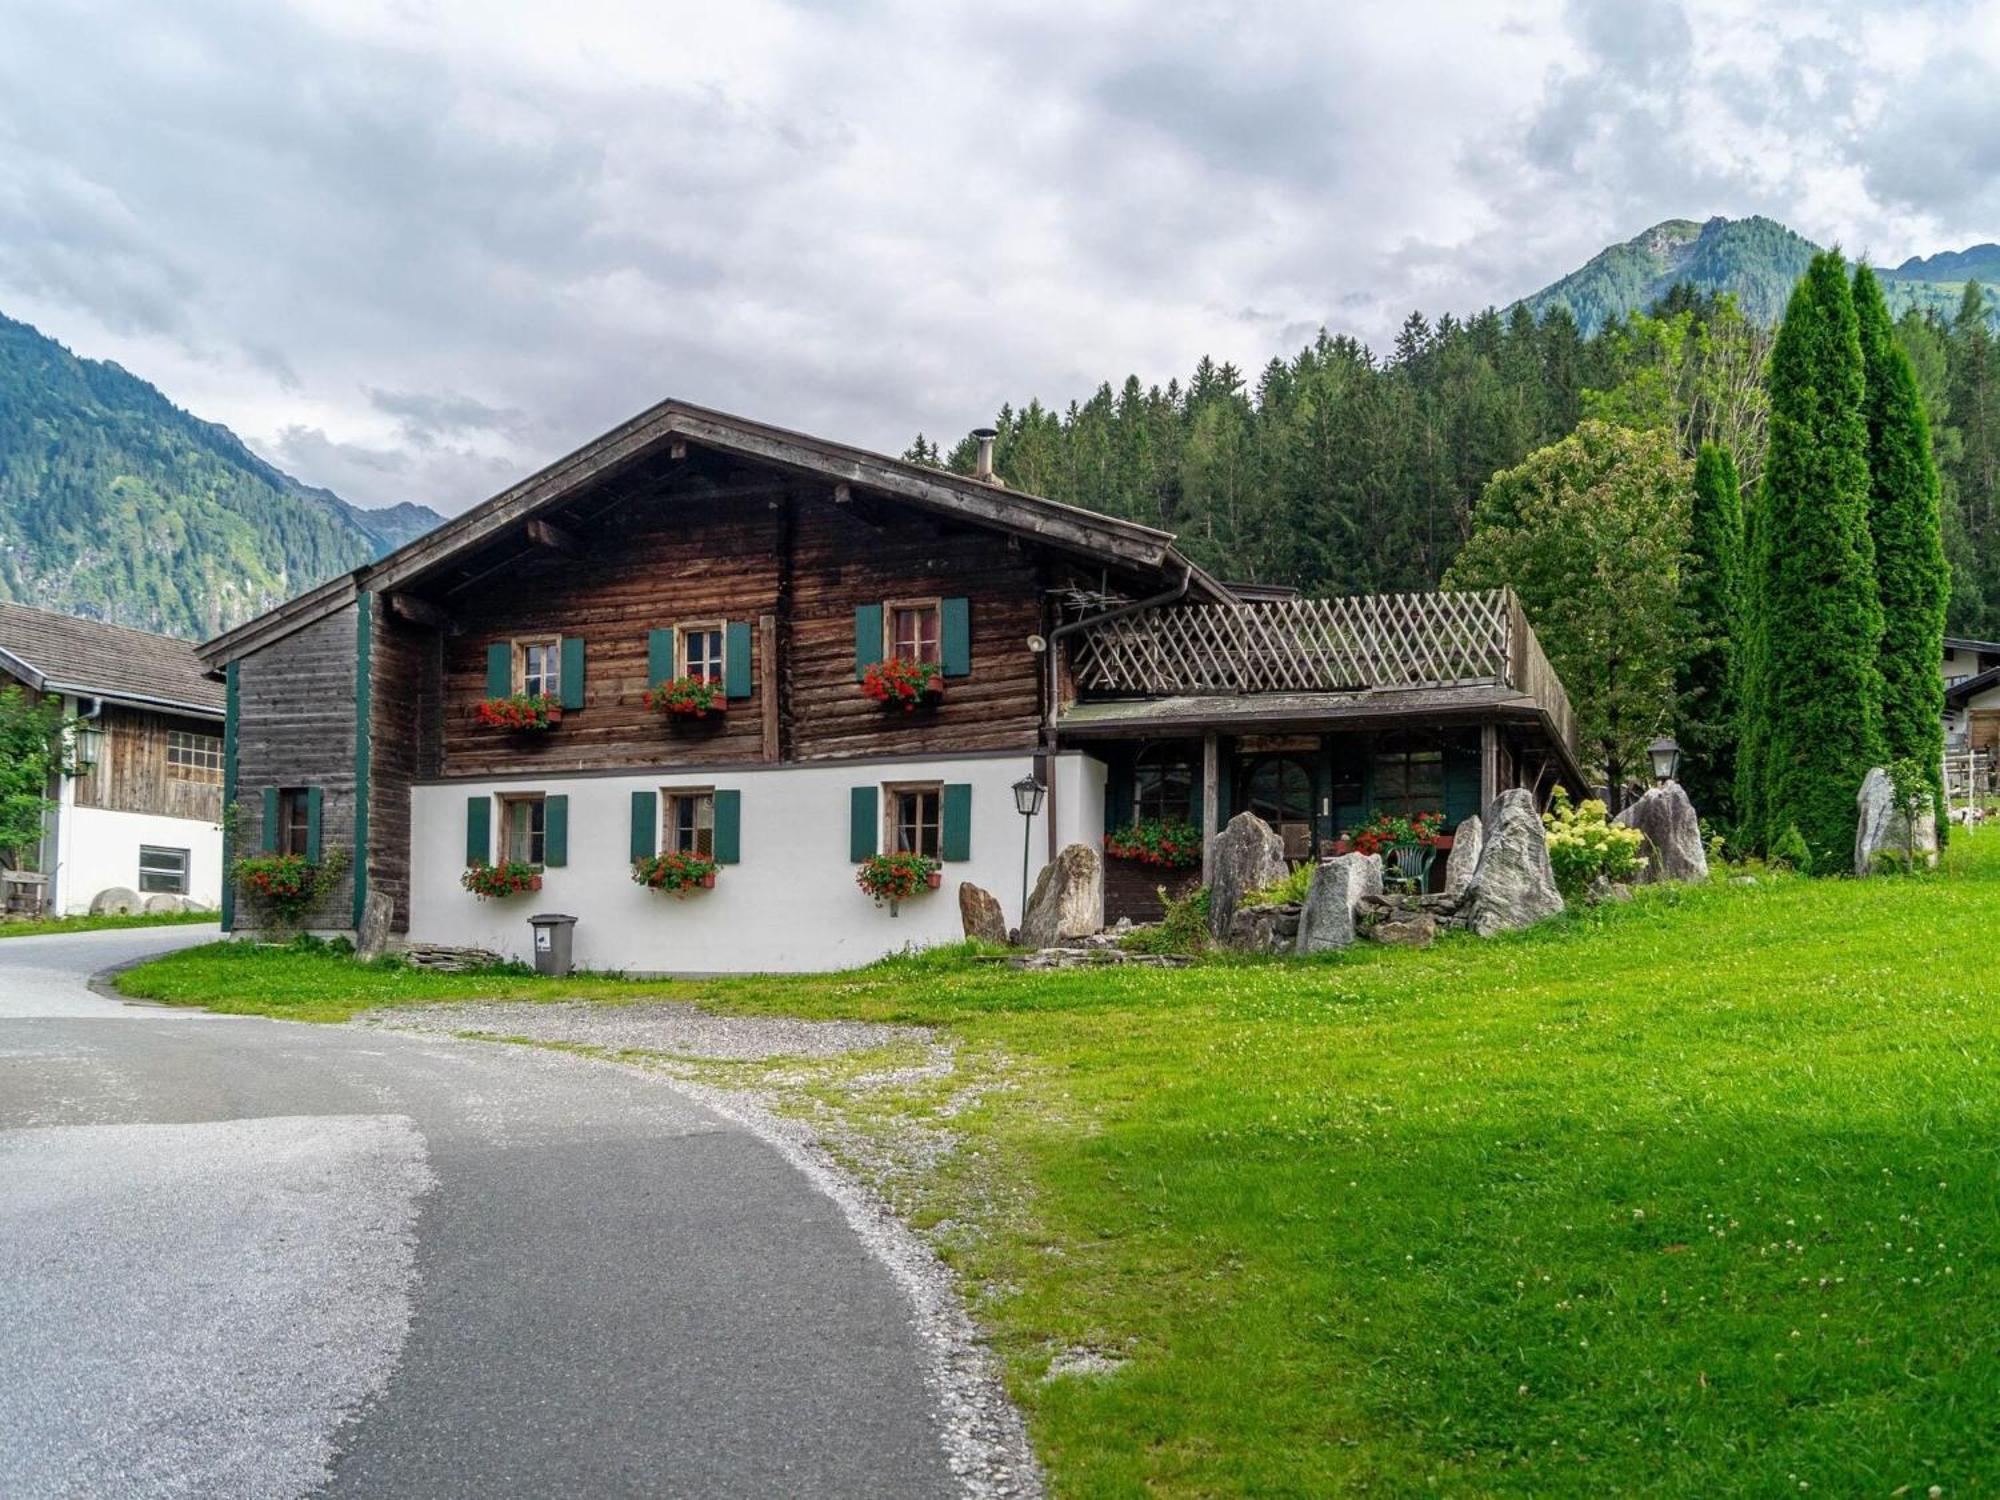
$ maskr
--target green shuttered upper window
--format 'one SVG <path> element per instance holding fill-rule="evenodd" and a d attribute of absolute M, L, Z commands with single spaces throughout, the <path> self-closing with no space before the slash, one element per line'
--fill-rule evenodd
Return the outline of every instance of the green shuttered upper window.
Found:
<path fill-rule="evenodd" d="M 971 675 L 970 600 L 961 597 L 885 601 L 855 607 L 855 675 L 859 681 L 874 664 L 890 657 L 936 664 L 945 678 Z"/>
<path fill-rule="evenodd" d="M 519 695 L 554 698 L 565 711 L 584 707 L 585 670 L 585 641 L 577 636 L 527 638 L 489 643 L 487 648 L 486 697 L 497 698 Z"/>

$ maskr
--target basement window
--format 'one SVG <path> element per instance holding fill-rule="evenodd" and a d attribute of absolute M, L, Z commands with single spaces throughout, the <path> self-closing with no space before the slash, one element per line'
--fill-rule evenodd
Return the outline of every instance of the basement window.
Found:
<path fill-rule="evenodd" d="M 186 849 L 148 846 L 142 845 L 139 852 L 138 889 L 143 894 L 159 893 L 185 895 L 189 888 L 190 851 Z"/>

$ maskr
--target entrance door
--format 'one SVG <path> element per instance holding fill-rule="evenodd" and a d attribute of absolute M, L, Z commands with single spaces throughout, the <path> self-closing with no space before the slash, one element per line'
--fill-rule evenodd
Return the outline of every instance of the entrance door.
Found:
<path fill-rule="evenodd" d="M 1314 834 L 1314 777 L 1310 760 L 1300 755 L 1268 755 L 1248 760 L 1239 783 L 1238 811 L 1250 811 L 1277 831 L 1284 843 L 1285 855 L 1289 860 L 1302 861 L 1316 857 L 1316 840 Z"/>

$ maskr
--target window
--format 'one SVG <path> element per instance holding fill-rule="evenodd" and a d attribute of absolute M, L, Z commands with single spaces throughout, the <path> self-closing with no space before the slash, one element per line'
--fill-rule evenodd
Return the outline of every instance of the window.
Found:
<path fill-rule="evenodd" d="M 888 639 L 886 646 L 889 656 L 937 664 L 941 658 L 940 606 L 936 600 L 891 604 L 888 609 Z"/>
<path fill-rule="evenodd" d="M 724 649 L 725 633 L 720 625 L 712 624 L 680 625 L 679 634 L 681 658 L 680 670 L 683 675 L 719 684 L 724 681 Z"/>
<path fill-rule="evenodd" d="M 1373 763 L 1373 808 L 1378 813 L 1392 813 L 1407 817 L 1418 813 L 1442 810 L 1444 803 L 1443 756 L 1439 750 L 1397 749 L 1376 754 Z"/>
<path fill-rule="evenodd" d="M 546 807 L 542 794 L 504 795 L 500 798 L 501 812 L 500 863 L 523 863 L 541 867 L 546 861 Z"/>
<path fill-rule="evenodd" d="M 1194 776 L 1192 756 L 1186 747 L 1178 745 L 1150 745 L 1140 752 L 1134 771 L 1134 815 L 1137 820 L 1183 821 L 1194 817 Z"/>
<path fill-rule="evenodd" d="M 893 852 L 918 854 L 931 858 L 941 858 L 941 786 L 932 785 L 889 787 L 885 799 L 888 818 L 888 847 Z"/>
<path fill-rule="evenodd" d="M 560 697 L 560 648 L 557 640 L 518 641 L 515 646 L 517 691 L 528 696 L 544 696 L 555 698 Z"/>
<path fill-rule="evenodd" d="M 711 789 L 680 789 L 663 792 L 664 815 L 663 844 L 667 852 L 699 854 L 708 857 L 714 857 L 715 796 Z"/>
<path fill-rule="evenodd" d="M 188 892 L 190 854 L 188 849 L 141 846 L 139 853 L 138 889 L 142 894 L 161 893 L 184 895 Z"/>
<path fill-rule="evenodd" d="M 174 779 L 218 784 L 222 778 L 222 742 L 220 737 L 170 729 L 168 734 L 167 755 L 168 775 Z"/>
<path fill-rule="evenodd" d="M 278 853 L 310 857 L 311 797 L 309 788 L 281 788 L 279 795 L 275 846 Z"/>

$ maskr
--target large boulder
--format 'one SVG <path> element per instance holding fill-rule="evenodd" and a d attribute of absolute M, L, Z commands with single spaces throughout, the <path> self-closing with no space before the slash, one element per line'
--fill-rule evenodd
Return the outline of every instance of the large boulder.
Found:
<path fill-rule="evenodd" d="M 1447 855 L 1444 885 L 1444 894 L 1456 897 L 1463 893 L 1479 860 L 1483 844 L 1483 825 L 1479 815 L 1474 814 L 1463 820 L 1454 832 L 1452 846 Z"/>
<path fill-rule="evenodd" d="M 1530 926 L 1565 910 L 1549 864 L 1544 828 L 1532 793 L 1517 787 L 1501 793 L 1485 813 L 1483 847 L 1459 908 L 1459 917 L 1466 927 L 1482 937 Z"/>
<path fill-rule="evenodd" d="M 959 906 L 964 936 L 968 939 L 991 945 L 1006 946 L 1007 928 L 1002 908 L 997 898 L 972 882 L 961 882 L 958 889 Z"/>
<path fill-rule="evenodd" d="M 1934 806 L 1927 799 L 1914 820 L 1914 829 L 1904 811 L 1898 807 L 1892 780 L 1885 769 L 1877 766 L 1869 771 L 1857 796 L 1858 816 L 1853 869 L 1857 876 L 1876 872 L 1880 855 L 1887 854 L 1900 864 L 1913 848 L 1917 863 L 1928 866 L 1936 864 L 1938 847 Z"/>
<path fill-rule="evenodd" d="M 388 950 L 393 938 L 394 901 L 388 892 L 370 889 L 364 902 L 362 917 L 357 929 L 355 944 L 356 958 L 364 962 L 371 962 L 382 957 Z"/>
<path fill-rule="evenodd" d="M 100 891 L 92 899 L 89 908 L 90 915 L 131 915 L 142 911 L 141 899 L 138 893 L 128 888 L 112 887 Z"/>
<path fill-rule="evenodd" d="M 1020 934 L 1023 945 L 1035 948 L 1051 947 L 1061 940 L 1088 936 L 1101 930 L 1103 909 L 1103 866 L 1097 851 L 1083 844 L 1071 844 L 1062 849 L 1055 860 L 1044 866 L 1037 879 L 1023 917 Z"/>
<path fill-rule="evenodd" d="M 1382 862 L 1379 855 L 1351 853 L 1327 859 L 1315 868 L 1300 916 L 1295 952 L 1305 954 L 1347 947 L 1356 940 L 1356 909 L 1365 898 L 1382 896 Z"/>
<path fill-rule="evenodd" d="M 1228 941 L 1236 911 L 1247 894 L 1278 882 L 1289 873 L 1281 838 L 1270 826 L 1250 812 L 1237 814 L 1213 841 L 1210 887 L 1210 934 L 1218 941 Z"/>
<path fill-rule="evenodd" d="M 1684 789 L 1675 781 L 1649 790 L 1617 815 L 1616 824 L 1637 829 L 1645 836 L 1645 863 L 1637 877 L 1639 884 L 1707 881 L 1709 870 L 1697 814 Z"/>

